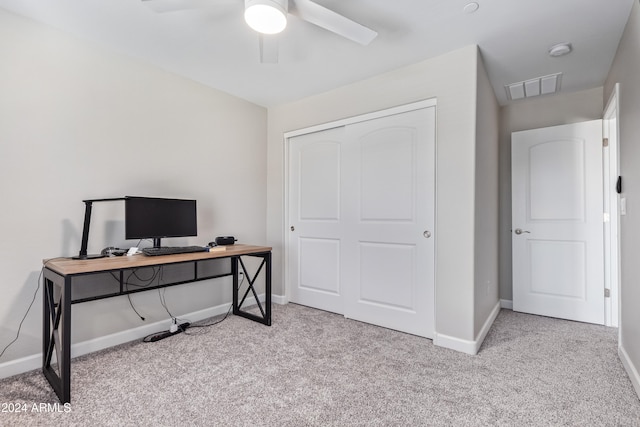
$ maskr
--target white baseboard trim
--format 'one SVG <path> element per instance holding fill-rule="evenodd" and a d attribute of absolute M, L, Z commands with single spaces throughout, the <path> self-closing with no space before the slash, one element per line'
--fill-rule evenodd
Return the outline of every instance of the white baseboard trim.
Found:
<path fill-rule="evenodd" d="M 169 323 L 169 319 L 164 319 L 159 321 L 138 327 L 77 343 L 71 345 L 71 358 L 76 357 L 135 340 L 143 338 L 152 333 L 161 331 L 166 328 Z M 41 368 L 42 364 L 42 353 L 36 354 L 13 360 L 0 364 L 0 379 Z M 229 309 L 229 303 L 225 303 L 217 306 L 182 315 L 178 316 L 181 319 L 185 319 L 191 322 L 195 322 L 226 313 Z M 281 305 L 286 304 L 286 297 L 273 295 L 272 302 Z M 255 305 L 255 299 L 248 297 L 242 307 L 247 307 Z M 259 298 L 262 303 L 264 300 L 264 294 L 260 294 Z"/>
<path fill-rule="evenodd" d="M 476 345 L 475 354 L 478 352 L 487 335 L 495 320 L 499 314 L 501 309 L 501 303 L 498 301 L 495 305 L 490 314 L 483 325 L 477 336 L 475 341 Z"/>
<path fill-rule="evenodd" d="M 506 309 L 513 310 L 513 301 L 511 300 L 507 300 L 501 299 L 500 302 L 500 307 Z"/>
<path fill-rule="evenodd" d="M 287 297 L 285 296 L 287 295 L 272 295 L 272 301 L 273 303 L 281 305 L 285 305 L 289 302 Z"/>
<path fill-rule="evenodd" d="M 0 364 L 0 379 L 10 377 L 22 373 L 37 369 L 42 367 L 42 354 L 36 354 L 17 359 L 11 360 L 7 362 Z"/>
<path fill-rule="evenodd" d="M 442 334 L 435 332 L 433 340 L 434 345 L 450 349 L 472 355 L 476 355 L 475 345 L 474 341 L 466 340 Z"/>
<path fill-rule="evenodd" d="M 621 361 L 626 371 L 639 398 L 640 398 L 640 374 L 631 360 L 623 347 L 620 344 L 618 348 L 618 353 Z"/>
<path fill-rule="evenodd" d="M 433 341 L 434 345 L 440 346 L 468 354 L 473 355 L 477 354 L 484 340 L 500 311 L 501 307 L 501 303 L 497 302 L 475 339 L 476 340 L 466 340 L 441 334 L 435 332 Z"/>

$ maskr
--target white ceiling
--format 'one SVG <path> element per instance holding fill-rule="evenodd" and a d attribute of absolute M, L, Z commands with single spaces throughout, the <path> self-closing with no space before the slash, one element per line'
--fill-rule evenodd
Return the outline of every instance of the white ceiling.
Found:
<path fill-rule="evenodd" d="M 153 11 L 139 0 L 0 0 L 0 8 L 34 19 L 122 53 L 263 106 L 272 106 L 296 100 L 473 44 L 478 44 L 499 103 L 508 104 L 504 85 L 562 71 L 562 93 L 602 86 L 610 67 L 634 0 L 474 0 L 481 6 L 474 14 L 464 14 L 463 7 L 472 0 L 315 0 L 320 4 L 377 31 L 379 36 L 368 46 L 359 45 L 290 15 L 287 28 L 279 36 L 279 64 L 259 64 L 258 35 L 243 22 L 244 0 L 209 0 L 204 8 L 160 14 Z M 572 42 L 574 50 L 570 55 L 553 59 L 547 55 L 548 48 L 560 42 Z"/>

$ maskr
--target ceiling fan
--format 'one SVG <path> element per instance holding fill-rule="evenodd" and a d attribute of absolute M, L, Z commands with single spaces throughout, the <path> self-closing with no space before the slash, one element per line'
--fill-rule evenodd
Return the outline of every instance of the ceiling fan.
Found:
<path fill-rule="evenodd" d="M 378 33 L 352 20 L 310 0 L 245 0 L 245 6 L 244 18 L 247 24 L 259 34 L 260 62 L 265 63 L 278 63 L 278 50 L 277 39 L 274 35 L 284 30 L 287 23 L 287 16 L 290 14 L 362 45 L 367 45 L 376 37 Z M 157 12 L 168 12 L 201 7 L 211 5 L 213 0 L 140 0 Z M 217 5 L 223 2 L 235 2 L 239 0 L 216 0 Z"/>

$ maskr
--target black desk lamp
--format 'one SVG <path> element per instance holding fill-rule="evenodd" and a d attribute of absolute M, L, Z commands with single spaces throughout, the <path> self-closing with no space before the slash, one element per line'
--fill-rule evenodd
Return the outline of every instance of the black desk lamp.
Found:
<path fill-rule="evenodd" d="M 111 198 L 107 199 L 103 199 L 83 200 L 85 204 L 85 213 L 83 231 L 82 239 L 81 244 L 81 248 L 78 256 L 72 257 L 72 259 L 78 259 L 82 260 L 91 259 L 95 259 L 104 257 L 104 255 L 98 254 L 94 254 L 88 255 L 87 253 L 89 232 L 91 216 L 92 206 L 93 202 L 95 202 L 125 200 L 124 198 Z"/>

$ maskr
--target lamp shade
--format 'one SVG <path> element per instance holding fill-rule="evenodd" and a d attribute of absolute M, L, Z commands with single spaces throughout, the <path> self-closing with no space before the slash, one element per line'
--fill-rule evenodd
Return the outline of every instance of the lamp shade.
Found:
<path fill-rule="evenodd" d="M 283 31 L 287 24 L 287 18 L 288 0 L 245 0 L 245 11 L 244 16 L 247 23 L 251 28 L 260 33 L 267 34 L 275 34 Z"/>

